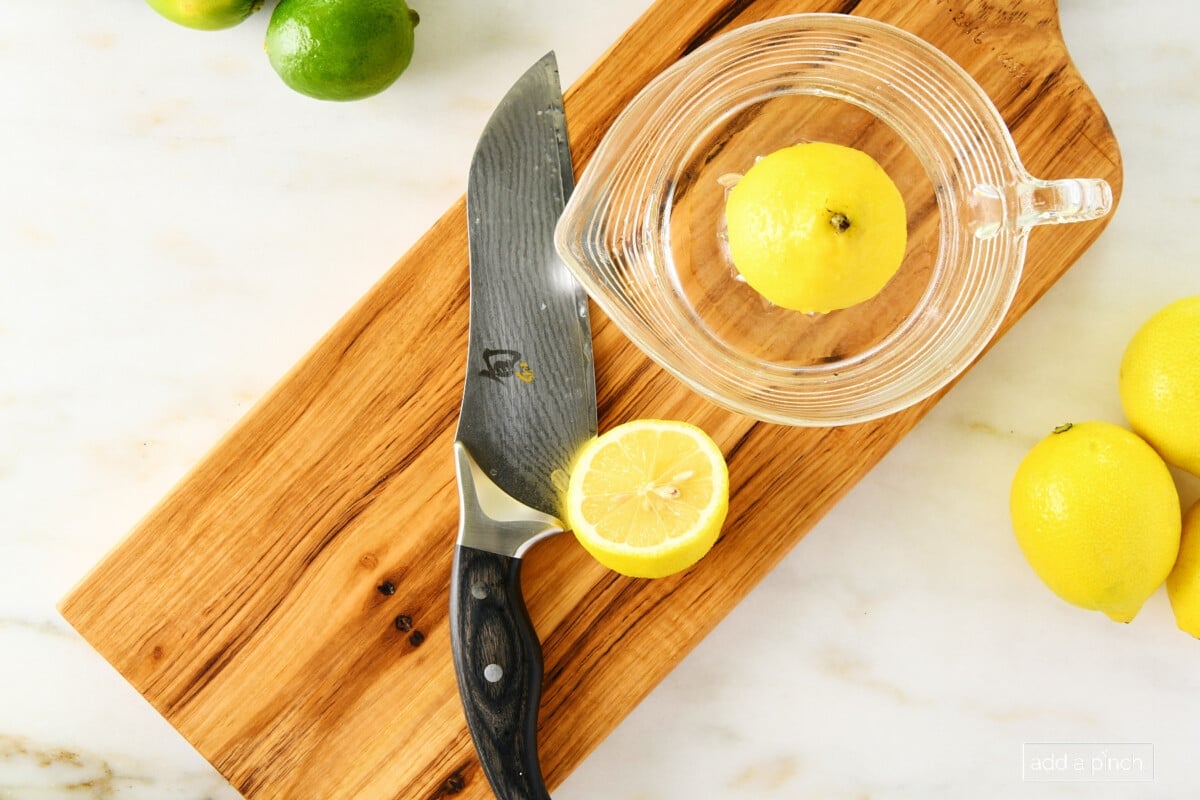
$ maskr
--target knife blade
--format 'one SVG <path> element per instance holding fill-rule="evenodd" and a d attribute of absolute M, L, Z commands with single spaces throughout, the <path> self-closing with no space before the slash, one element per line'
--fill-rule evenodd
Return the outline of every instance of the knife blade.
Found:
<path fill-rule="evenodd" d="M 485 774 L 499 800 L 536 800 L 548 798 L 537 753 L 537 724 L 543 666 L 540 643 L 525 606 L 520 585 L 520 560 L 528 548 L 543 537 L 564 530 L 561 487 L 579 447 L 596 434 L 596 397 L 587 296 L 556 254 L 552 234 L 574 184 L 557 62 L 552 51 L 532 66 L 505 95 L 484 128 L 471 163 L 466 194 L 470 266 L 470 319 L 466 374 L 454 452 L 459 491 L 460 521 L 451 584 L 450 607 L 452 650 L 465 717 Z"/>

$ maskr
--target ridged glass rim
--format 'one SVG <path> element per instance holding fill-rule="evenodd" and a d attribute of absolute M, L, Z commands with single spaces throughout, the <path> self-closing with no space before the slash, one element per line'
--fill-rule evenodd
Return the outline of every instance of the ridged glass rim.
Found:
<path fill-rule="evenodd" d="M 1005 187 L 1024 173 L 1007 127 L 983 89 L 953 60 L 918 37 L 884 22 L 841 14 L 812 13 L 785 16 L 747 25 L 711 40 L 657 76 L 618 117 L 580 180 L 617 181 L 617 172 L 602 177 L 603 170 L 619 169 L 639 182 L 647 202 L 635 213 L 642 223 L 631 247 L 659 271 L 669 264 L 670 188 L 702 128 L 718 124 L 733 112 L 783 91 L 827 97 L 858 106 L 888 125 L 914 153 L 933 184 L 941 221 L 935 275 L 910 317 L 882 341 L 854 358 L 828 365 L 794 367 L 751 361 L 713 337 L 672 335 L 680 330 L 699 331 L 684 309 L 664 302 L 664 294 L 612 282 L 615 277 L 598 274 L 577 244 L 598 229 L 603 217 L 582 209 L 583 196 L 577 188 L 557 233 L 559 251 L 594 300 L 633 342 L 681 380 L 718 404 L 763 420 L 796 425 L 839 425 L 872 420 L 920 402 L 946 386 L 980 354 L 1000 325 L 1018 286 L 1026 239 L 1022 231 L 1005 229 L 988 239 L 978 238 L 960 222 L 959 206 L 978 185 Z M 632 143 L 617 141 L 623 124 L 643 116 Z M 731 95 L 723 90 L 754 72 L 762 76 Z M 836 81 L 820 73 L 836 58 L 840 70 Z M 943 303 L 938 321 L 926 311 Z"/>

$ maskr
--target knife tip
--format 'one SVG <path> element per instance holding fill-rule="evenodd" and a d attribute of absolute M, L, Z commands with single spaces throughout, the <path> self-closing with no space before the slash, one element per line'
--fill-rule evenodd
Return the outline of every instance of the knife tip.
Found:
<path fill-rule="evenodd" d="M 561 78 L 558 66 L 556 54 L 554 50 L 550 50 L 533 64 L 528 71 L 528 73 L 537 73 L 542 75 L 551 83 L 561 91 Z"/>

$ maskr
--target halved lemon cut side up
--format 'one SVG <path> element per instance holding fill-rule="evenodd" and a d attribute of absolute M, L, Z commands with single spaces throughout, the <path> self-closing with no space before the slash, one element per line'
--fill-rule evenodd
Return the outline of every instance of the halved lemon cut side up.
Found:
<path fill-rule="evenodd" d="M 703 430 L 689 423 L 665 420 L 636 420 L 619 425 L 587 443 L 581 451 L 572 470 L 567 490 L 566 505 L 567 521 L 581 545 L 604 566 L 631 577 L 656 578 L 675 574 L 695 564 L 710 550 L 718 538 L 728 510 L 728 470 L 721 450 Z"/>

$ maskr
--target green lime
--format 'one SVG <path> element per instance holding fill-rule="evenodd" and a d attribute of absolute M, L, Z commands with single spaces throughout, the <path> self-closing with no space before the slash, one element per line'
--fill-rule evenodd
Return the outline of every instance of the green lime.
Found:
<path fill-rule="evenodd" d="M 167 19 L 190 28 L 205 30 L 217 30 L 232 27 L 242 22 L 261 7 L 263 0 L 146 0 L 149 6 Z"/>
<path fill-rule="evenodd" d="M 266 49 L 273 68 L 290 88 L 312 97 L 327 100 L 355 100 L 373 95 L 389 87 L 407 67 L 413 54 L 414 29 L 419 17 L 401 0 L 281 0 L 272 14 L 266 36 Z"/>

